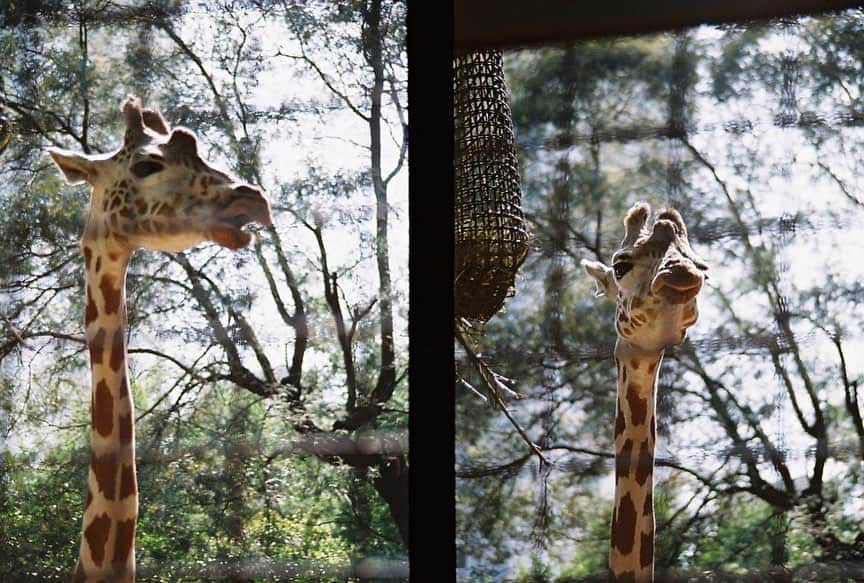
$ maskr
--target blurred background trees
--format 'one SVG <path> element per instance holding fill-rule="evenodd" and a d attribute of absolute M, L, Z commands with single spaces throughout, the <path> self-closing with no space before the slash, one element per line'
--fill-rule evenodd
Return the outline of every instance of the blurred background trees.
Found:
<path fill-rule="evenodd" d="M 520 159 L 524 205 L 535 243 L 517 281 L 517 293 L 475 340 L 487 365 L 508 379 L 523 398 L 509 401 L 507 408 L 550 465 L 528 446 L 501 412 L 485 406 L 470 389 L 457 390 L 457 547 L 463 580 L 605 580 L 612 492 L 612 433 L 616 379 L 612 358 L 614 305 L 594 298 L 593 284 L 578 265 L 581 258 L 607 261 L 623 234 L 623 214 L 637 200 L 679 209 L 689 226 L 693 248 L 711 264 L 707 286 L 700 298 L 700 318 L 684 345 L 668 351 L 660 375 L 658 401 L 657 568 L 665 576 L 711 570 L 734 577 L 747 572 L 770 576 L 841 580 L 864 567 L 864 474 L 862 319 L 862 271 L 857 236 L 864 224 L 864 192 L 857 167 L 861 158 L 863 12 L 856 10 L 829 16 L 720 27 L 504 53 Z M 457 349 L 458 375 L 474 387 L 481 383 L 469 354 Z"/>
<path fill-rule="evenodd" d="M 235 255 L 208 244 L 180 254 L 140 253 L 134 259 L 128 277 L 131 384 L 136 398 L 141 509 L 137 560 L 142 580 L 162 580 L 310 576 L 343 580 L 357 571 L 358 560 L 380 573 L 405 573 L 408 525 L 407 381 L 407 137 L 404 2 L 385 0 L 341 2 L 175 2 L 121 3 L 103 0 L 0 4 L 0 108 L 12 125 L 12 138 L 0 158 L 0 545 L 0 580 L 67 580 L 76 559 L 88 455 L 89 377 L 82 325 L 83 268 L 78 245 L 88 202 L 84 187 L 66 187 L 44 151 L 49 145 L 103 153 L 118 148 L 122 125 L 118 106 L 128 93 L 161 110 L 171 125 L 186 125 L 198 133 L 206 159 L 265 189 L 273 205 L 274 227 L 259 230 L 256 246 Z"/>

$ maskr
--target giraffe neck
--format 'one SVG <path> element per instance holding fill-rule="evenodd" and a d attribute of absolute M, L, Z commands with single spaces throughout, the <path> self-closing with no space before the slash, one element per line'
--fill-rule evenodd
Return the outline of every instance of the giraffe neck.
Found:
<path fill-rule="evenodd" d="M 134 455 L 134 411 L 127 373 L 125 331 L 125 274 L 130 256 L 98 242 L 86 241 L 83 245 L 86 273 L 86 301 L 85 322 L 92 376 L 91 411 L 91 455 L 79 558 L 74 579 L 75 583 L 92 581 L 131 582 L 135 577 L 134 541 L 138 502 Z"/>
<path fill-rule="evenodd" d="M 646 352 L 619 338 L 615 350 L 618 372 L 616 420 L 615 425 L 615 497 L 611 531 L 610 563 L 611 581 L 653 581 L 654 553 L 653 473 L 656 435 L 655 402 L 657 374 L 664 352 Z"/>

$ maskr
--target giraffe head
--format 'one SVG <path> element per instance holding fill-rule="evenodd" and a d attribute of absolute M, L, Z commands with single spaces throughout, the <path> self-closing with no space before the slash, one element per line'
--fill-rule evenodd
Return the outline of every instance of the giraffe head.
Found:
<path fill-rule="evenodd" d="M 651 207 L 645 203 L 636 203 L 625 217 L 625 236 L 618 251 L 613 255 L 611 268 L 599 262 L 583 260 L 582 265 L 598 284 L 598 296 L 605 295 L 616 302 L 616 330 L 619 337 L 634 347 L 647 352 L 655 352 L 683 342 L 687 329 L 694 324 L 698 316 L 696 297 L 703 285 L 708 267 L 690 248 L 686 227 L 679 213 L 673 209 L 665 209 L 658 212 L 650 229 L 646 227 Z"/>
<path fill-rule="evenodd" d="M 253 236 L 242 228 L 253 221 L 266 225 L 271 224 L 270 204 L 259 188 L 240 182 L 230 175 L 211 166 L 200 156 L 196 137 L 190 130 L 180 127 L 171 129 L 158 111 L 142 108 L 139 100 L 130 96 L 122 106 L 126 126 L 123 146 L 116 152 L 100 155 L 81 154 L 59 149 L 49 150 L 50 154 L 70 185 L 86 181 L 92 188 L 89 215 L 83 241 L 108 242 L 119 252 L 130 254 L 140 248 L 168 251 L 181 251 L 203 241 L 212 241 L 233 250 L 250 244 Z"/>

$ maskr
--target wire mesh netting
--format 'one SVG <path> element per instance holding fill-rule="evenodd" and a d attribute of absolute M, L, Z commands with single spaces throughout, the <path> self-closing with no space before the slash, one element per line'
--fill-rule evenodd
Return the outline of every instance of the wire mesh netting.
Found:
<path fill-rule="evenodd" d="M 485 321 L 500 310 L 507 296 L 514 293 L 515 276 L 528 251 L 528 234 L 521 206 L 521 192 L 511 114 L 503 72 L 502 52 L 498 51 L 481 51 L 457 56 L 454 60 L 454 97 L 455 255 L 455 317 Z"/>

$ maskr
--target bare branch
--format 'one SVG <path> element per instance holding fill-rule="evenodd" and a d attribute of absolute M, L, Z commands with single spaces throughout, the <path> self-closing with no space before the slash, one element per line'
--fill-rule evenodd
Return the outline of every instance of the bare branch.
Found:
<path fill-rule="evenodd" d="M 279 234 L 274 226 L 269 226 L 267 230 L 271 237 L 275 253 L 286 284 L 289 288 L 294 306 L 294 314 L 290 317 L 291 323 L 295 330 L 295 339 L 293 355 L 287 383 L 300 389 L 302 378 L 302 366 L 309 335 L 304 301 L 300 293 L 298 283 L 288 263 Z M 263 257 L 257 249 L 256 244 L 256 250 L 259 254 L 259 261 L 263 261 Z"/>
<path fill-rule="evenodd" d="M 826 163 L 820 161 L 816 164 L 826 172 L 831 179 L 835 182 L 844 196 L 858 206 L 864 207 L 864 202 L 849 191 L 849 190 L 843 182 L 831 169 Z"/>
<path fill-rule="evenodd" d="M 330 92 L 337 96 L 352 112 L 366 122 L 370 122 L 370 117 L 359 109 L 350 99 L 347 95 L 336 88 L 326 74 L 314 60 L 307 55 L 305 45 L 301 43 L 301 55 L 295 55 L 284 53 L 280 50 L 275 55 L 291 59 L 304 61 L 315 72 Z"/>
<path fill-rule="evenodd" d="M 219 376 L 223 379 L 228 380 L 259 395 L 271 395 L 275 393 L 275 385 L 263 382 L 244 366 L 238 351 L 220 320 L 219 315 L 208 294 L 201 284 L 202 274 L 190 264 L 185 254 L 181 252 L 171 257 L 186 271 L 192 284 L 192 294 L 202 309 L 217 341 L 224 351 L 228 359 L 229 373 Z"/>
<path fill-rule="evenodd" d="M 346 410 L 350 417 L 357 404 L 358 390 L 351 338 L 347 331 L 338 292 L 337 272 L 330 272 L 327 259 L 327 254 L 323 239 L 322 227 L 314 227 L 313 232 L 317 241 L 320 257 L 320 269 L 326 302 L 329 308 L 336 327 L 337 336 L 342 352 L 343 364 L 345 368 L 347 396 L 346 403 Z"/>
<path fill-rule="evenodd" d="M 518 394 L 509 389 L 500 379 L 502 378 L 491 370 L 482 360 L 473 349 L 457 325 L 455 334 L 456 338 L 483 381 L 491 404 L 502 411 L 523 441 L 527 444 L 532 454 L 536 455 L 542 463 L 549 464 L 548 460 L 543 456 L 541 447 L 534 443 L 509 411 L 501 395 L 500 389 L 506 390 L 518 398 Z"/>
<path fill-rule="evenodd" d="M 259 342 L 255 333 L 245 316 L 236 309 L 235 304 L 232 299 L 227 297 L 216 284 L 203 272 L 199 271 L 200 278 L 207 281 L 213 292 L 228 312 L 228 313 L 237 323 L 243 335 L 245 341 L 251 346 L 264 373 L 266 382 L 275 383 L 275 376 L 271 364 Z"/>

